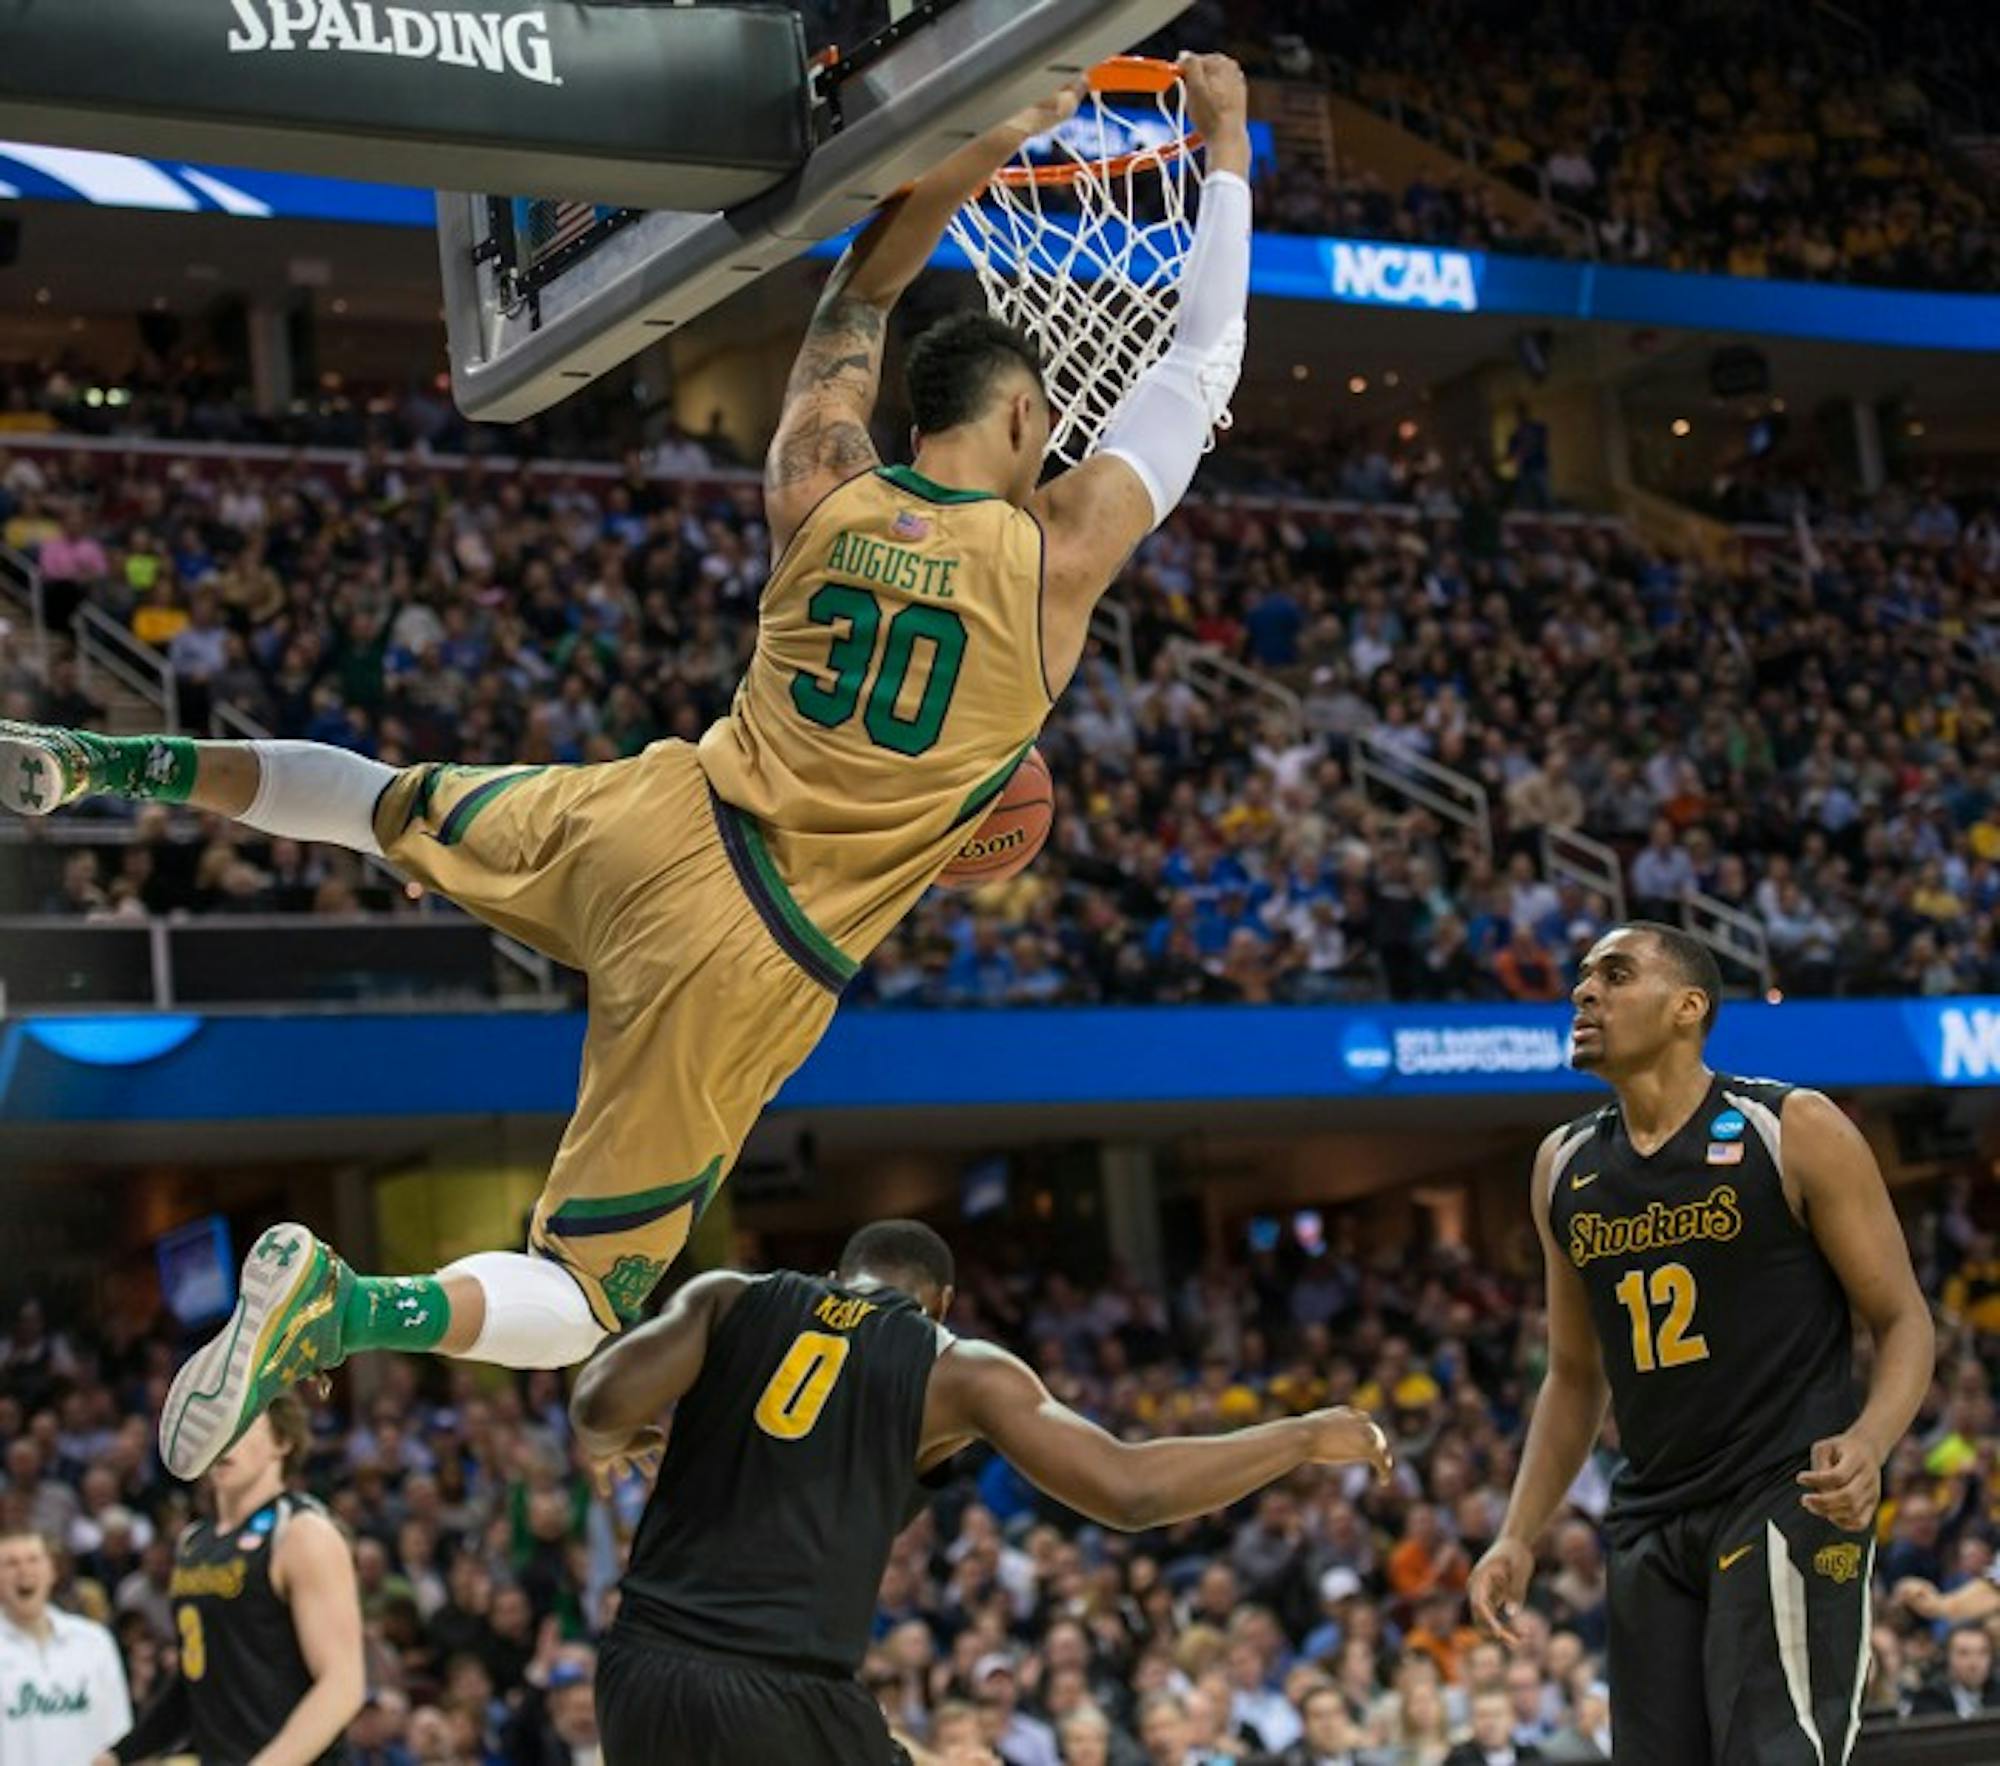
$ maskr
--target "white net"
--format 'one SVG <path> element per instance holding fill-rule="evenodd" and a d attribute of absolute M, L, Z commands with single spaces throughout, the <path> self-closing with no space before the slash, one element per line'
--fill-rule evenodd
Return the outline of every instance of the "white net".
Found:
<path fill-rule="evenodd" d="M 1175 78 L 1157 92 L 1091 91 L 1067 124 L 1025 145 L 1019 160 L 953 219 L 951 235 L 971 261 L 992 313 L 1028 334 L 1042 352 L 1053 417 L 1050 452 L 1073 466 L 1088 454 L 1136 379 L 1169 347 L 1182 268 L 1193 238 L 1193 199 L 1202 179 L 1197 154 L 1189 148 L 1184 86 Z"/>

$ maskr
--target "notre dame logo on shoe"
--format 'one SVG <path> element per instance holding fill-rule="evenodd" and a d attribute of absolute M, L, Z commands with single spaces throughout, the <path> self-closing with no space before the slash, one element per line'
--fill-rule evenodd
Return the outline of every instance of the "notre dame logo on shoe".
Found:
<path fill-rule="evenodd" d="M 617 1316 L 628 1323 L 636 1319 L 647 1298 L 659 1282 L 666 1269 L 665 1262 L 628 1255 L 620 1258 L 609 1273 L 602 1278 L 601 1284 Z"/>
<path fill-rule="evenodd" d="M 1823 1547 L 1815 1555 L 1813 1562 L 1815 1571 L 1837 1583 L 1845 1583 L 1855 1579 L 1859 1572 L 1862 1555 L 1862 1548 L 1856 1544 L 1843 1543 Z"/>

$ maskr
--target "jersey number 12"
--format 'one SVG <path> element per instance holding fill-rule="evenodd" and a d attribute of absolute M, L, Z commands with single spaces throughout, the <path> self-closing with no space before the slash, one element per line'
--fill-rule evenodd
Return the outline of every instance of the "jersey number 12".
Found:
<path fill-rule="evenodd" d="M 867 680 L 883 621 L 881 604 L 874 595 L 848 584 L 826 583 L 807 602 L 807 616 L 814 624 L 835 628 L 824 671 L 801 670 L 792 680 L 791 695 L 798 712 L 821 727 L 837 728 L 852 719 L 867 687 L 863 724 L 873 745 L 907 756 L 919 756 L 935 746 L 957 682 L 966 644 L 965 626 L 956 611 L 925 604 L 905 605 L 887 621 L 887 636 L 871 685 Z M 930 650 L 929 672 L 920 700 L 907 717 L 898 710 L 920 643 Z"/>
<path fill-rule="evenodd" d="M 1685 1265 L 1674 1261 L 1652 1269 L 1649 1283 L 1645 1271 L 1632 1269 L 1621 1278 L 1613 1292 L 1629 1314 L 1635 1367 L 1641 1374 L 1706 1360 L 1710 1354 L 1704 1335 L 1689 1332 L 1697 1297 L 1696 1277 Z M 1666 1307 L 1666 1315 L 1655 1334 L 1648 1294 L 1653 1307 Z"/>

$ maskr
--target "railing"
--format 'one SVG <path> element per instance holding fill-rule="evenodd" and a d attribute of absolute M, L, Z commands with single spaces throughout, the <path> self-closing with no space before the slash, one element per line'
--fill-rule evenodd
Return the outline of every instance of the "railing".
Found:
<path fill-rule="evenodd" d="M 47 917 L 0 918 L 0 990 L 10 1007 L 155 1010 L 205 1006 L 434 1004 L 445 1001 L 496 1002 L 502 991 L 487 930 L 471 919 L 280 916 L 224 916 L 195 920 L 89 921 Z"/>
<path fill-rule="evenodd" d="M 1090 634 L 1116 657 L 1121 677 L 1129 685 L 1137 680 L 1137 668 L 1133 618 L 1129 608 L 1120 600 L 1108 594 L 1101 597 L 1093 610 L 1089 626 Z"/>
<path fill-rule="evenodd" d="M 23 554 L 9 547 L 0 546 L 0 595 L 17 608 L 31 639 L 31 666 L 38 677 L 47 680 L 49 668 L 49 639 L 46 621 L 42 576 L 35 564 Z"/>
<path fill-rule="evenodd" d="M 1754 974 L 1760 991 L 1768 994 L 1775 982 L 1766 929 L 1759 919 L 1712 896 L 1696 893 L 1683 899 L 1682 922 L 1684 929 L 1711 949 L 1720 961 L 1732 963 Z"/>
<path fill-rule="evenodd" d="M 1492 822 L 1488 792 L 1477 780 L 1387 740 L 1371 731 L 1358 734 L 1353 741 L 1351 771 L 1364 792 L 1371 784 L 1396 795 L 1475 835 L 1483 857 L 1490 861 L 1493 853 Z"/>
<path fill-rule="evenodd" d="M 1543 877 L 1564 879 L 1603 896 L 1610 905 L 1610 919 L 1616 923 L 1627 918 L 1623 870 L 1617 855 L 1610 847 L 1573 829 L 1543 828 L 1541 850 Z"/>
<path fill-rule="evenodd" d="M 1262 671 L 1244 666 L 1208 646 L 1177 638 L 1165 646 L 1178 678 L 1202 696 L 1221 703 L 1248 700 L 1258 706 L 1261 715 L 1275 717 L 1283 723 L 1288 734 L 1296 737 L 1305 729 L 1301 696 L 1276 682 Z"/>
<path fill-rule="evenodd" d="M 80 684 L 88 693 L 94 672 L 102 672 L 141 698 L 159 713 L 165 732 L 180 732 L 179 690 L 175 670 L 167 657 L 88 601 L 77 606 L 72 627 Z"/>

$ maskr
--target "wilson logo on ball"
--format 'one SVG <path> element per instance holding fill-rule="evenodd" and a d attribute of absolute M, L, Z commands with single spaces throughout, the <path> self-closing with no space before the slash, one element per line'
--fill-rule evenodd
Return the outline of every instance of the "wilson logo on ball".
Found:
<path fill-rule="evenodd" d="M 976 861 L 1005 853 L 1021 846 L 1026 838 L 1025 830 L 1017 827 L 992 837 L 975 837 L 961 848 L 957 856 L 960 861 Z"/>

